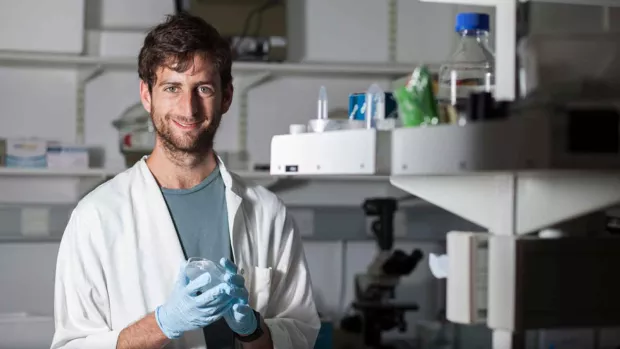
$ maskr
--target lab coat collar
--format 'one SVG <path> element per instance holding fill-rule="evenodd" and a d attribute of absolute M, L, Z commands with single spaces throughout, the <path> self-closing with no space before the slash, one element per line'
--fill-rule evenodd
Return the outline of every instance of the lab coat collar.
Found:
<path fill-rule="evenodd" d="M 236 176 L 232 176 L 226 167 L 220 156 L 216 152 L 215 154 L 216 160 L 218 164 L 223 181 L 227 189 L 229 189 L 234 192 L 237 196 L 241 197 L 243 194 L 244 185 Z"/>

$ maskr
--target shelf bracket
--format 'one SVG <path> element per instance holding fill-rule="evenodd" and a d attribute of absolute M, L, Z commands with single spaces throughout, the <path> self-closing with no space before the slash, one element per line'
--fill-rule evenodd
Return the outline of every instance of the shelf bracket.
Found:
<path fill-rule="evenodd" d="M 397 57 L 398 41 L 397 43 L 398 35 L 398 0 L 389 0 L 388 3 L 389 28 L 388 37 L 389 61 L 392 62 L 397 62 Z"/>
<path fill-rule="evenodd" d="M 269 71 L 251 75 L 243 75 L 241 83 L 238 87 L 239 95 L 240 99 L 239 104 L 239 119 L 238 142 L 240 158 L 241 161 L 249 165 L 248 143 L 248 95 L 249 90 L 262 84 L 270 80 L 273 76 Z"/>
<path fill-rule="evenodd" d="M 77 82 L 76 105 L 76 143 L 81 144 L 85 144 L 85 90 L 86 84 L 99 76 L 104 72 L 104 68 L 100 65 L 96 66 L 96 67 L 88 69 L 83 68 L 78 70 Z"/>

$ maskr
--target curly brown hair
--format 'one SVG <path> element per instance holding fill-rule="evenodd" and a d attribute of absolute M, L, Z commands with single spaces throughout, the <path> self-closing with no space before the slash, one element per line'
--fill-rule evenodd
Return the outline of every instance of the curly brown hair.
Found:
<path fill-rule="evenodd" d="M 163 66 L 178 72 L 183 72 L 190 68 L 195 55 L 199 54 L 209 58 L 215 65 L 220 75 L 222 88 L 226 88 L 232 81 L 232 55 L 230 45 L 219 33 L 216 29 L 202 18 L 185 13 L 166 16 L 166 21 L 153 28 L 146 36 L 139 54 L 138 65 L 139 76 L 148 86 L 150 92 L 156 81 L 156 71 Z"/>

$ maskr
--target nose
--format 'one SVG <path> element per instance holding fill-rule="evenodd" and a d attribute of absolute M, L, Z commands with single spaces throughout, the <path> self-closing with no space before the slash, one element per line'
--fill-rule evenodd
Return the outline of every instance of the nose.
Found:
<path fill-rule="evenodd" d="M 193 118 L 198 112 L 198 99 L 196 95 L 193 91 L 184 92 L 178 106 L 179 108 L 179 114 L 184 117 L 189 118 Z"/>

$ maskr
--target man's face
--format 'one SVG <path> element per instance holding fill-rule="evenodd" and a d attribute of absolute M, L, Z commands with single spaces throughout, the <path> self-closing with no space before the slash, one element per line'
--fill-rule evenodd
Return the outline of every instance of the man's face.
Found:
<path fill-rule="evenodd" d="M 195 55 L 193 61 L 185 72 L 179 72 L 163 66 L 157 71 L 156 80 L 150 93 L 146 83 L 141 80 L 140 89 L 142 102 L 145 108 L 150 114 L 159 140 L 163 146 L 173 154 L 206 154 L 212 147 L 216 131 L 220 123 L 222 115 L 228 111 L 232 98 L 232 86 L 222 87 L 219 72 L 209 58 L 202 55 Z"/>

